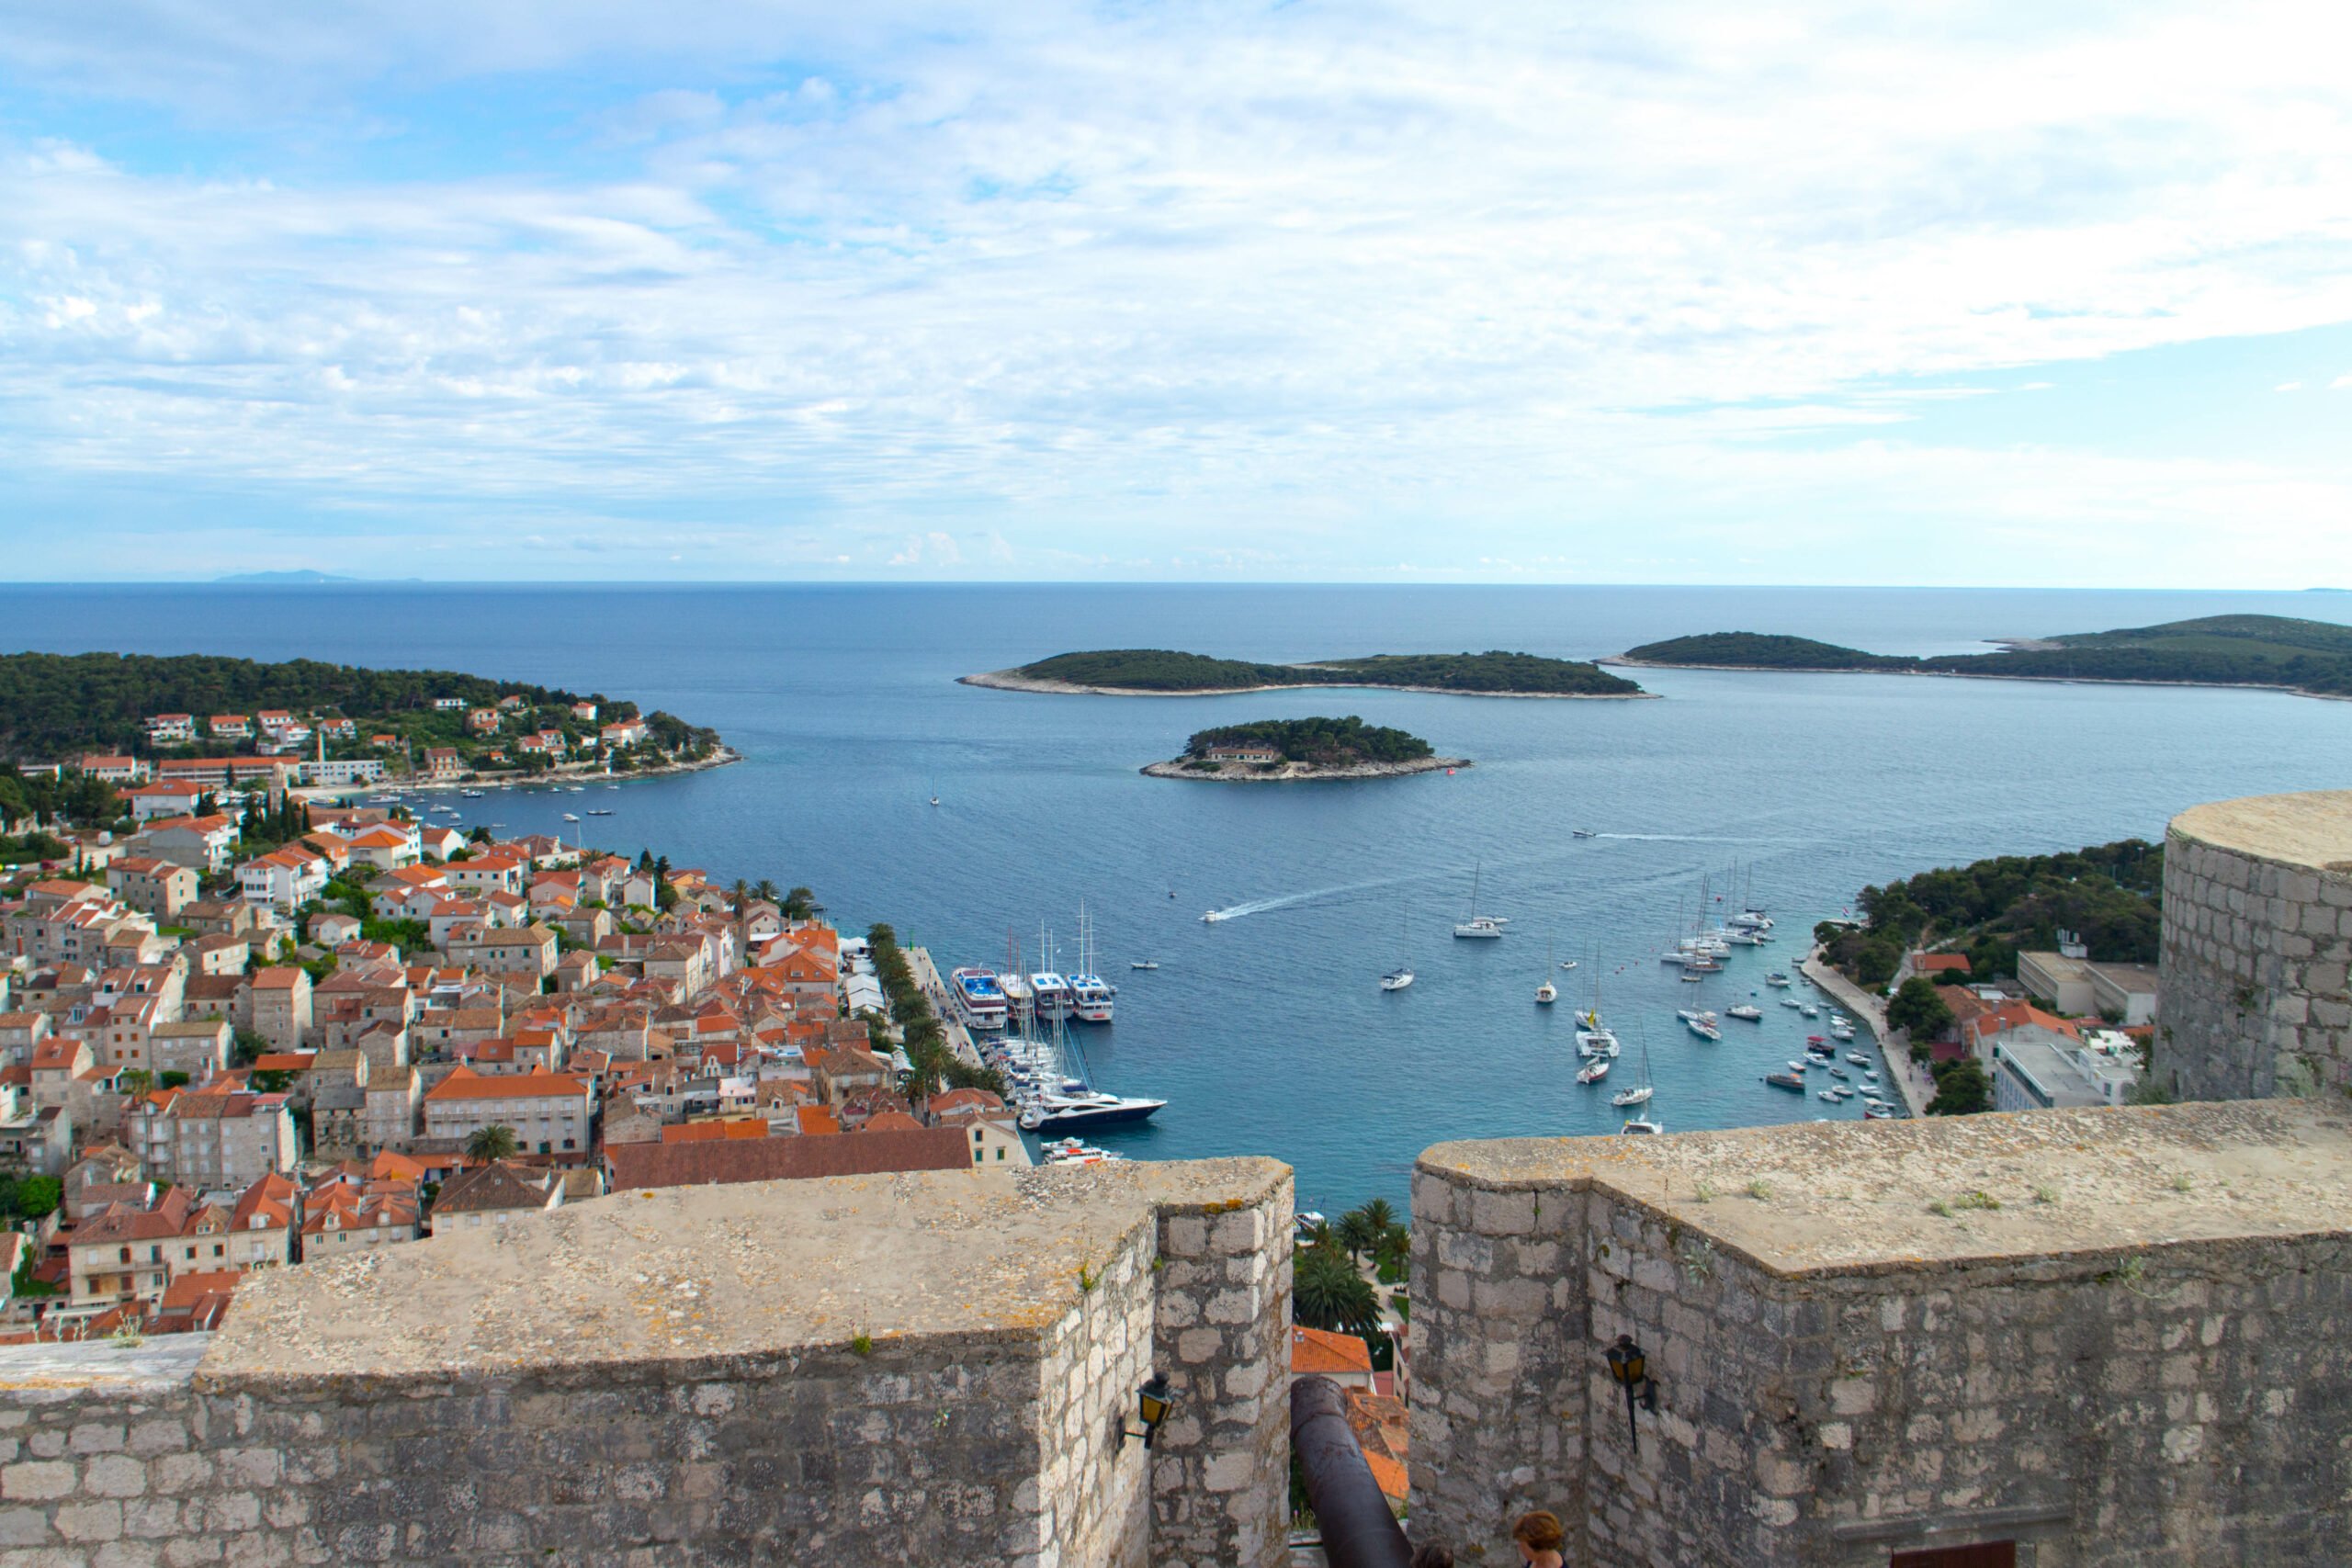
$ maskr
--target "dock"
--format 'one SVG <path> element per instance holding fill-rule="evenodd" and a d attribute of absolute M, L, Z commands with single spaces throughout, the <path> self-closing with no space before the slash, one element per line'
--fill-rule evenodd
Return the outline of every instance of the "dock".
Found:
<path fill-rule="evenodd" d="M 1865 1021 L 1871 1029 L 1889 1072 L 1913 1117 L 1925 1117 L 1927 1102 L 1935 1093 L 1932 1080 L 1925 1079 L 1921 1068 L 1909 1058 L 1906 1033 L 1890 1029 L 1885 1018 L 1884 999 L 1861 989 L 1820 959 L 1821 949 L 1816 945 L 1798 967 L 1806 978 L 1833 998 L 1852 1015 Z"/>
<path fill-rule="evenodd" d="M 912 973 L 940 1022 L 948 1043 L 957 1059 L 975 1068 L 986 1066 L 952 999 L 947 987 L 926 948 L 911 947 L 904 949 Z"/>

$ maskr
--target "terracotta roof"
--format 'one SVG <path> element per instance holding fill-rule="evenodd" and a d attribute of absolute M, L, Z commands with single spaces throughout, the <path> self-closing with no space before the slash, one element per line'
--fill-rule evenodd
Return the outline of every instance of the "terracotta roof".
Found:
<path fill-rule="evenodd" d="M 1913 961 L 1914 972 L 1924 973 L 1955 972 L 1967 973 L 1971 971 L 1971 961 L 1965 953 L 1919 953 Z"/>
<path fill-rule="evenodd" d="M 424 1095 L 426 1100 L 541 1098 L 555 1096 L 585 1099 L 588 1086 L 575 1077 L 536 1070 L 525 1075 L 482 1076 L 461 1065 Z"/>
<path fill-rule="evenodd" d="M 860 1128 L 861 1133 L 874 1133 L 898 1131 L 922 1127 L 922 1123 L 907 1112 L 892 1110 L 887 1110 L 871 1116 Z"/>
<path fill-rule="evenodd" d="M 494 1161 L 488 1165 L 453 1177 L 443 1187 L 433 1206 L 435 1216 L 451 1213 L 546 1209 L 551 1195 L 548 1172 L 522 1168 L 504 1161 Z"/>
<path fill-rule="evenodd" d="M 770 1135 L 769 1123 L 763 1118 L 737 1118 L 723 1120 L 710 1120 L 662 1127 L 660 1142 L 667 1144 L 765 1138 Z"/>
<path fill-rule="evenodd" d="M 1355 1337 L 1294 1325 L 1291 1370 L 1294 1375 L 1349 1373 L 1369 1374 L 1372 1371 L 1371 1351 L 1363 1340 Z"/>
<path fill-rule="evenodd" d="M 254 972 L 250 977 L 254 990 L 291 990 L 308 980 L 308 973 L 296 966 L 282 965 L 264 967 Z"/>
<path fill-rule="evenodd" d="M 926 1128 L 911 1131 L 880 1132 L 852 1137 L 797 1137 L 608 1145 L 605 1155 L 613 1170 L 615 1190 L 876 1174 L 902 1171 L 966 1170 L 972 1168 L 964 1136 L 953 1128 Z"/>

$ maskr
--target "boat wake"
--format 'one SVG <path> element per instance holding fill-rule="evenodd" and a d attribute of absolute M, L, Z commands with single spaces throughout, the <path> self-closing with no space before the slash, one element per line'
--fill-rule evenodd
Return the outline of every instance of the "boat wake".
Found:
<path fill-rule="evenodd" d="M 1247 901 L 1208 912 L 1219 922 L 1350 894 L 1399 886 L 1423 879 L 1417 877 L 1396 877 L 1367 881 Z"/>

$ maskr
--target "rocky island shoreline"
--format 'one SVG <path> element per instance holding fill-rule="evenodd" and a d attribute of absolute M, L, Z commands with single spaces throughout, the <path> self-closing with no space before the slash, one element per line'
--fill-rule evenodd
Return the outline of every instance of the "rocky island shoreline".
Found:
<path fill-rule="evenodd" d="M 1474 763 L 1466 758 L 1430 757 L 1394 761 L 1364 761 L 1328 764 L 1288 761 L 1275 765 L 1242 762 L 1201 765 L 1198 759 L 1180 758 L 1150 763 L 1138 770 L 1147 776 L 1215 782 L 1250 783 L 1311 782 L 1385 778 L 1471 767 Z"/>

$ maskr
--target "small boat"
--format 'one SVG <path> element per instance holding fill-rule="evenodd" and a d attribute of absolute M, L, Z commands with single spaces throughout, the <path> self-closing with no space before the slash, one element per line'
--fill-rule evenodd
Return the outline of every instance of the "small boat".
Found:
<path fill-rule="evenodd" d="M 1817 1092 L 1817 1099 L 1833 1103 L 1838 1103 L 1841 1098 L 1833 1090 L 1826 1089 Z"/>
<path fill-rule="evenodd" d="M 1585 840 L 1598 837 L 1596 830 L 1580 829 L 1572 830 L 1572 838 Z"/>
<path fill-rule="evenodd" d="M 1777 1073 L 1766 1075 L 1763 1081 L 1773 1087 L 1794 1091 L 1802 1094 L 1807 1087 L 1801 1074 Z"/>
<path fill-rule="evenodd" d="M 1808 1049 L 1817 1049 L 1824 1046 L 1827 1043 L 1826 1037 L 1817 1034 L 1807 1036 L 1806 1043 Z"/>
<path fill-rule="evenodd" d="M 567 822 L 577 823 L 581 821 L 581 818 L 577 814 L 566 812 L 561 814 L 561 819 Z"/>
<path fill-rule="evenodd" d="M 1651 1119 L 1636 1117 L 1627 1119 L 1620 1132 L 1625 1135 L 1656 1135 L 1664 1134 L 1662 1123 Z"/>
<path fill-rule="evenodd" d="M 1841 1080 L 1849 1078 L 1850 1075 L 1846 1068 L 1832 1065 L 1827 1069 L 1831 1077 Z"/>
<path fill-rule="evenodd" d="M 1722 1039 L 1721 1032 L 1715 1025 L 1693 1021 L 1688 1025 L 1693 1034 L 1710 1043 L 1720 1043 Z"/>
<path fill-rule="evenodd" d="M 1739 1004 L 1725 1010 L 1729 1017 L 1749 1021 L 1759 1021 L 1763 1016 L 1760 1009 L 1751 1004 Z"/>
<path fill-rule="evenodd" d="M 934 794 L 930 798 L 929 804 L 933 807 L 937 807 L 941 804 L 940 797 Z"/>
<path fill-rule="evenodd" d="M 1800 1074 L 1804 1073 L 1809 1064 L 1804 1060 L 1791 1060 L 1786 1065 L 1791 1071 Z"/>
<path fill-rule="evenodd" d="M 1610 1059 L 1604 1055 L 1593 1059 L 1577 1073 L 1577 1080 L 1579 1084 L 1589 1085 L 1598 1083 L 1607 1076 L 1611 1067 Z"/>
<path fill-rule="evenodd" d="M 1201 918 L 1202 923 L 1218 923 L 1227 918 L 1222 912 L 1216 910 L 1211 910 L 1204 913 Z"/>
<path fill-rule="evenodd" d="M 1896 1112 L 1892 1107 L 1882 1109 L 1866 1106 L 1864 1113 L 1864 1120 L 1891 1119 L 1895 1118 Z"/>
<path fill-rule="evenodd" d="M 1577 966 L 1577 961 L 1571 959 L 1559 962 L 1559 968 L 1565 971 L 1574 971 Z"/>
<path fill-rule="evenodd" d="M 1453 927 L 1454 937 L 1468 939 L 1497 939 L 1503 934 L 1502 928 L 1509 921 L 1503 918 L 1479 915 L 1476 907 L 1482 868 L 1474 868 L 1474 885 L 1469 917 Z"/>
<path fill-rule="evenodd" d="M 1802 1004 L 1797 998 L 1792 996 L 1781 998 L 1781 1006 L 1793 1010 L 1801 1008 Z"/>
<path fill-rule="evenodd" d="M 1385 974 L 1380 978 L 1379 987 L 1384 991 L 1399 991 L 1409 987 L 1414 983 L 1416 976 L 1411 969 L 1401 966 Z"/>
<path fill-rule="evenodd" d="M 1789 987 L 1792 984 L 1791 978 L 1787 974 L 1776 971 L 1769 973 L 1765 977 L 1766 984 L 1777 987 Z"/>
<path fill-rule="evenodd" d="M 1815 1019 L 1820 1017 L 1820 1010 L 1817 1006 L 1808 1003 L 1800 1003 L 1800 1010 L 1803 1016 L 1808 1019 Z"/>
<path fill-rule="evenodd" d="M 1865 1067 L 1871 1066 L 1871 1060 L 1867 1054 L 1858 1051 L 1847 1053 L 1845 1059 L 1851 1064 Z"/>
<path fill-rule="evenodd" d="M 610 808 L 589 808 L 586 814 L 590 816 L 608 817 L 614 814 Z"/>
<path fill-rule="evenodd" d="M 1149 960 L 1131 961 L 1131 969 L 1137 970 L 1156 970 L 1160 966 L 1157 961 Z"/>
<path fill-rule="evenodd" d="M 1620 1108 L 1631 1108 L 1647 1103 L 1654 1096 L 1655 1087 L 1651 1079 L 1645 1041 L 1642 1047 L 1639 1082 L 1618 1091 L 1611 1096 L 1611 1105 Z"/>
<path fill-rule="evenodd" d="M 1408 912 L 1400 907 L 1400 957 L 1397 964 L 1380 978 L 1379 987 L 1385 992 L 1401 991 L 1414 984 L 1415 975 L 1403 954 L 1408 944 Z"/>
<path fill-rule="evenodd" d="M 1555 961 L 1552 943 L 1547 941 L 1547 976 L 1541 981 L 1535 992 L 1535 1000 L 1539 1006 L 1550 1006 L 1557 1000 L 1558 988 L 1549 977 L 1549 971 Z"/>

